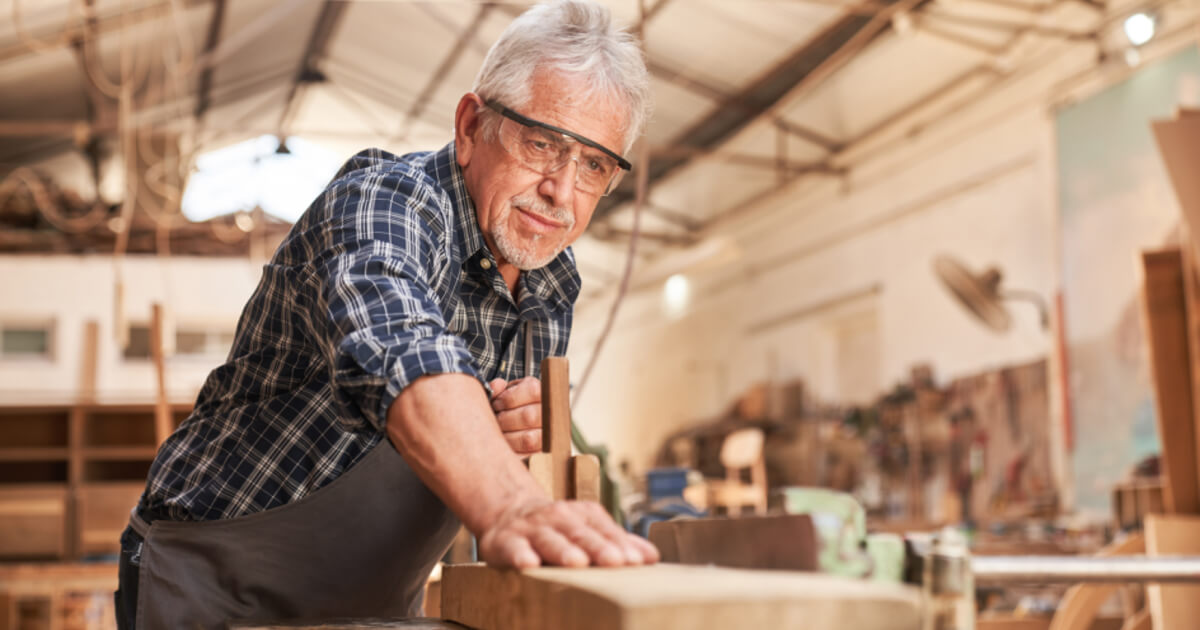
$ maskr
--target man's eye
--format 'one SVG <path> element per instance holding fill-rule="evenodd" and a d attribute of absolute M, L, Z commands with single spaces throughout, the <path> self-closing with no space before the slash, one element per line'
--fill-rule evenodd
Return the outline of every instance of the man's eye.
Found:
<path fill-rule="evenodd" d="M 532 149 L 539 152 L 549 152 L 553 150 L 552 143 L 542 140 L 530 139 L 527 144 Z"/>
<path fill-rule="evenodd" d="M 599 175 L 606 175 L 610 173 L 612 169 L 611 165 L 607 161 L 597 158 L 590 158 L 585 161 L 585 168 L 590 172 Z"/>

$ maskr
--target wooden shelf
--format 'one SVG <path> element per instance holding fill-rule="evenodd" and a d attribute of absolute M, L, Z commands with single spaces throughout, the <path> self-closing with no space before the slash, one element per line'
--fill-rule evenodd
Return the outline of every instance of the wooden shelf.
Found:
<path fill-rule="evenodd" d="M 69 559 L 116 552 L 119 535 L 144 487 L 146 476 L 156 453 L 153 403 L 123 403 L 118 404 L 74 403 L 0 407 L 0 519 L 0 561 L 14 559 Z M 175 425 L 187 417 L 191 406 L 174 404 L 170 406 Z"/>
<path fill-rule="evenodd" d="M 69 449 L 65 447 L 12 447 L 0 448 L 0 462 L 54 461 L 65 461 L 69 459 Z"/>
<path fill-rule="evenodd" d="M 152 460 L 157 452 L 157 448 L 153 446 L 105 446 L 103 447 L 86 447 L 82 449 L 82 456 L 87 460 L 119 461 L 142 460 Z"/>

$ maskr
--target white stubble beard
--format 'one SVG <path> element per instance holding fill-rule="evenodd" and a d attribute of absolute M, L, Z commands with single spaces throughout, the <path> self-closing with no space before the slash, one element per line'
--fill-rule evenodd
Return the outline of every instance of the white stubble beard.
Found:
<path fill-rule="evenodd" d="M 498 250 L 497 254 L 509 263 L 523 271 L 540 268 L 548 264 L 565 249 L 566 241 L 575 223 L 575 218 L 570 209 L 553 207 L 537 197 L 523 195 L 512 198 L 506 215 L 500 217 L 492 236 Z M 564 225 L 562 237 L 548 253 L 538 256 L 538 246 L 545 235 L 535 233 L 527 244 L 520 242 L 520 238 L 508 224 L 508 220 L 514 212 L 520 212 L 519 208 Z"/>

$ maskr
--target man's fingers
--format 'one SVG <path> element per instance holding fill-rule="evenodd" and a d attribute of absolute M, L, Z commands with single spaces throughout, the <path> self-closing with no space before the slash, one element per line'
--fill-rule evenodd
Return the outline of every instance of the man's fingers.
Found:
<path fill-rule="evenodd" d="M 492 408 L 497 412 L 529 405 L 534 405 L 541 402 L 541 385 L 539 379 L 531 377 L 527 377 L 509 382 L 503 391 L 492 397 Z"/>
<path fill-rule="evenodd" d="M 541 452 L 542 448 L 542 432 L 539 427 L 538 429 L 533 429 L 514 431 L 505 431 L 504 436 L 513 451 L 519 455 L 523 455 Z"/>
<path fill-rule="evenodd" d="M 632 564 L 640 564 L 657 561 L 657 550 L 646 541 L 630 534 L 616 524 L 600 504 L 593 502 L 581 502 L 584 507 L 584 516 L 588 524 L 607 539 L 607 541 L 619 549 L 624 558 L 625 563 Z M 637 544 L 644 541 L 645 545 Z"/>
<path fill-rule="evenodd" d="M 505 379 L 497 378 L 490 381 L 488 384 L 492 392 L 492 399 L 503 392 L 507 386 L 507 382 Z"/>
<path fill-rule="evenodd" d="M 633 545 L 633 546 L 641 551 L 644 562 L 648 564 L 657 563 L 660 559 L 660 553 L 656 547 L 649 541 L 637 535 L 627 533 L 626 535 Z"/>
<path fill-rule="evenodd" d="M 571 542 L 585 551 L 593 564 L 600 566 L 621 566 L 629 563 L 628 555 L 619 545 L 591 527 L 586 525 L 581 525 L 565 533 Z"/>
<path fill-rule="evenodd" d="M 574 543 L 566 536 L 555 528 L 547 525 L 543 525 L 535 529 L 528 538 L 533 548 L 547 563 L 561 566 L 574 567 L 587 567 L 590 561 L 588 553 Z"/>
<path fill-rule="evenodd" d="M 532 429 L 541 427 L 541 415 L 539 407 L 530 405 L 514 409 L 507 410 L 497 413 L 497 419 L 501 430 L 505 432 L 518 431 Z"/>
<path fill-rule="evenodd" d="M 540 566 L 541 562 L 539 555 L 533 548 L 529 540 L 522 536 L 516 535 L 510 535 L 501 539 L 492 541 L 490 547 L 480 549 L 483 558 L 490 566 L 525 568 L 531 568 Z"/>

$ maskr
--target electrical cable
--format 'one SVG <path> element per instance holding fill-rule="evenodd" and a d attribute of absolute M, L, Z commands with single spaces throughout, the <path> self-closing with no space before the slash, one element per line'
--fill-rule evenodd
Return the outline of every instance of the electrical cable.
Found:
<path fill-rule="evenodd" d="M 75 234 L 85 232 L 100 224 L 107 217 L 107 209 L 99 200 L 83 215 L 75 217 L 66 216 L 54 201 L 41 178 L 30 167 L 20 167 L 0 181 L 0 207 L 15 193 L 21 184 L 32 198 L 39 213 L 52 225 L 63 232 Z"/>
<path fill-rule="evenodd" d="M 640 219 L 647 193 L 650 156 L 649 143 L 644 138 L 639 142 L 640 146 L 639 170 L 637 175 L 635 200 L 633 208 L 633 221 L 625 266 L 618 289 L 603 329 L 595 344 L 592 354 L 573 393 L 572 407 L 578 405 L 585 387 L 596 364 L 602 349 L 610 333 L 621 305 L 628 289 L 636 256 L 637 244 L 640 231 Z"/>
<path fill-rule="evenodd" d="M 68 8 L 71 12 L 68 16 L 63 30 L 54 40 L 49 42 L 41 40 L 29 33 L 24 27 L 21 13 L 20 0 L 12 0 L 11 12 L 13 27 L 19 41 L 34 52 L 51 52 L 69 44 L 71 40 L 70 33 L 70 26 L 74 12 L 73 8 L 77 6 L 77 2 L 68 2 Z"/>

